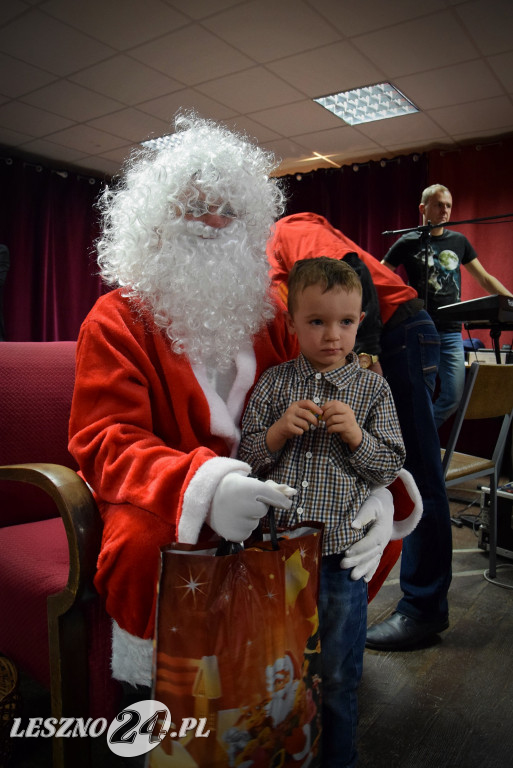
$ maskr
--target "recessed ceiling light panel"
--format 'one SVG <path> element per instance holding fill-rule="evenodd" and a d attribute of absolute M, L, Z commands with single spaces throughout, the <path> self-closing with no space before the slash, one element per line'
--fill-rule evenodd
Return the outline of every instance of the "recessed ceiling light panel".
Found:
<path fill-rule="evenodd" d="M 417 107 L 399 91 L 387 82 L 313 99 L 318 103 L 330 111 L 350 125 L 356 125 L 368 122 L 396 117 L 419 111 Z"/>
<path fill-rule="evenodd" d="M 152 149 L 159 150 L 170 148 L 177 143 L 177 134 L 168 134 L 163 136 L 162 136 L 140 142 L 142 146 Z"/>

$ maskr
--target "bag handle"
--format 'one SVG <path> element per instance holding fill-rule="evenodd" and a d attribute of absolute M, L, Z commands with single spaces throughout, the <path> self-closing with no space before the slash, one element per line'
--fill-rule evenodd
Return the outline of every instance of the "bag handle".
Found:
<path fill-rule="evenodd" d="M 219 556 L 232 555 L 242 551 L 244 547 L 242 543 L 234 542 L 229 541 L 225 539 L 222 539 L 219 544 L 215 554 L 215 556 Z"/>
<path fill-rule="evenodd" d="M 219 544 L 216 552 L 216 556 L 222 556 L 235 554 L 244 549 L 243 543 L 233 542 L 223 539 Z M 279 543 L 274 508 L 269 506 L 268 516 L 270 539 L 273 550 L 279 550 Z M 261 522 L 257 529 L 260 541 L 263 537 Z"/>
<path fill-rule="evenodd" d="M 270 507 L 268 512 L 269 526 L 270 538 L 273 550 L 277 550 L 280 548 L 279 545 L 276 522 L 274 507 Z"/>

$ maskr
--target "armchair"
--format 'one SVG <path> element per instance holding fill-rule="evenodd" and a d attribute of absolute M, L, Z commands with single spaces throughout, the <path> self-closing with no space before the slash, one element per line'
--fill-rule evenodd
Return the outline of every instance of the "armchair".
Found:
<path fill-rule="evenodd" d="M 110 671 L 111 623 L 94 588 L 93 581 L 101 539 L 101 518 L 88 487 L 76 472 L 76 465 L 67 450 L 69 412 L 74 382 L 75 342 L 0 342 L 0 391 L 2 414 L 0 436 L 0 643 L 0 653 L 10 658 L 19 669 L 50 689 L 52 717 L 105 717 L 111 720 L 119 710 L 121 686 L 112 680 Z M 90 766 L 90 739 L 53 739 L 53 768 Z"/>

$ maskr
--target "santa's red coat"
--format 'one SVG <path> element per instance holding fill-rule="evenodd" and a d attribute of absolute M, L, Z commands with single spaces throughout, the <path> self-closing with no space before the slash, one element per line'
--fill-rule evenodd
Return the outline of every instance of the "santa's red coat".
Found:
<path fill-rule="evenodd" d="M 104 521 L 103 541 L 95 583 L 99 593 L 105 596 L 108 612 L 124 630 L 141 637 L 153 637 L 155 600 L 161 548 L 172 541 L 194 542 L 211 531 L 202 527 L 214 492 L 222 476 L 235 468 L 250 469 L 248 465 L 234 458 L 238 449 L 240 417 L 252 387 L 265 369 L 297 355 L 296 340 L 288 335 L 281 311 L 254 339 L 253 344 L 238 354 L 236 377 L 226 404 L 212 388 L 201 365 L 193 369 L 184 355 L 173 354 L 168 337 L 156 328 L 150 315 L 123 297 L 119 289 L 100 298 L 82 325 L 77 346 L 76 382 L 71 412 L 69 449 L 77 461 L 84 478 L 93 489 Z"/>

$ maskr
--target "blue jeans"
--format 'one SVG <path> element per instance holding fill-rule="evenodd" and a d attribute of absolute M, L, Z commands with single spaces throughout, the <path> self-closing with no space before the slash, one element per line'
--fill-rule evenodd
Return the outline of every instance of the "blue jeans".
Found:
<path fill-rule="evenodd" d="M 463 392 L 465 380 L 465 361 L 462 335 L 458 332 L 439 332 L 440 340 L 440 361 L 438 371 L 440 383 L 440 392 L 434 403 L 434 416 L 437 429 L 455 412 L 458 406 Z"/>
<path fill-rule="evenodd" d="M 356 581 L 350 580 L 350 571 L 339 568 L 342 554 L 322 557 L 319 605 L 322 677 L 322 768 L 355 768 L 357 761 L 356 739 L 357 721 L 357 690 L 361 679 L 366 635 L 367 613 L 367 586 L 363 579 Z"/>
<path fill-rule="evenodd" d="M 422 310 L 416 314 L 403 320 L 396 328 L 389 330 L 385 328 L 381 338 L 382 352 L 380 359 L 383 372 L 392 390 L 406 449 L 405 468 L 411 473 L 419 489 L 423 503 L 423 515 L 416 529 L 404 539 L 401 561 L 400 580 L 403 595 L 396 610 L 412 618 L 429 621 L 448 618 L 447 594 L 451 580 L 452 542 L 449 507 L 442 471 L 439 439 L 433 416 L 432 400 L 439 358 L 439 336 L 428 313 Z"/>

